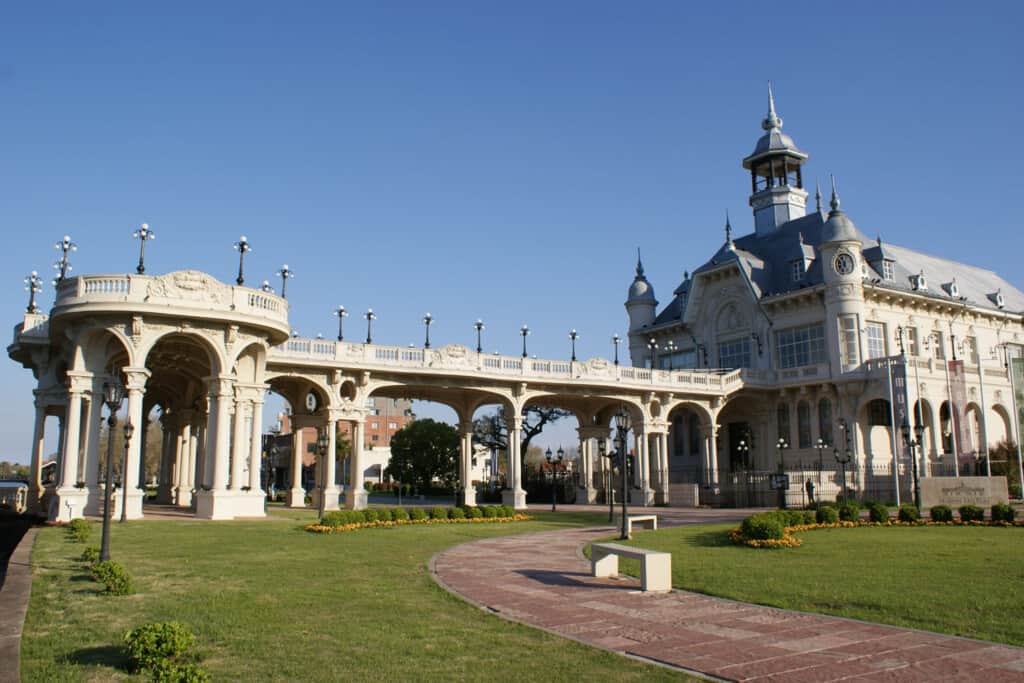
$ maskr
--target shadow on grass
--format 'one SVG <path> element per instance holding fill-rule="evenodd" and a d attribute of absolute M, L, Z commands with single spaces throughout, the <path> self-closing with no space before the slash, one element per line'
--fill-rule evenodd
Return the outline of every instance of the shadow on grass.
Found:
<path fill-rule="evenodd" d="M 734 545 L 727 532 L 719 530 L 720 531 L 710 531 L 697 533 L 685 539 L 685 545 L 704 547 L 730 547 Z"/>
<path fill-rule="evenodd" d="M 66 659 L 70 663 L 86 666 L 102 666 L 111 667 L 126 672 L 128 671 L 129 661 L 121 648 L 111 645 L 79 649 L 69 654 Z"/>

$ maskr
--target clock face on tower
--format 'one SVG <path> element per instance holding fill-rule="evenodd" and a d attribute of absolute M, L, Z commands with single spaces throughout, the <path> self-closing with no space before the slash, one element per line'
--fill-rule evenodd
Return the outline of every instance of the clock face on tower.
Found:
<path fill-rule="evenodd" d="M 305 405 L 309 413 L 315 413 L 317 409 L 318 405 L 318 401 L 316 396 L 314 392 L 309 392 L 306 397 L 305 401 Z"/>
<path fill-rule="evenodd" d="M 853 257 L 848 253 L 840 253 L 835 259 L 834 264 L 834 268 L 837 274 L 842 275 L 848 275 L 854 272 L 855 264 Z"/>

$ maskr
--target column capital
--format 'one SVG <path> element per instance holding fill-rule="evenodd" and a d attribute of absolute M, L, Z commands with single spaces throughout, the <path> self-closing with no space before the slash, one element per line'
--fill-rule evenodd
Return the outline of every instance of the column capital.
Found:
<path fill-rule="evenodd" d="M 611 430 L 608 426 L 585 426 L 576 428 L 580 439 L 598 438 L 610 438 Z"/>
<path fill-rule="evenodd" d="M 93 374 L 88 372 L 68 371 L 66 386 L 69 393 L 74 393 L 79 394 L 84 393 L 93 389 Z"/>
<path fill-rule="evenodd" d="M 235 382 L 234 378 L 227 376 L 211 376 L 203 379 L 206 383 L 208 391 L 208 395 L 223 397 L 232 397 L 234 393 L 233 389 Z"/>
<path fill-rule="evenodd" d="M 473 429 L 474 425 L 472 420 L 466 420 L 459 422 L 458 426 L 461 433 L 464 434 L 469 434 L 473 433 Z"/>

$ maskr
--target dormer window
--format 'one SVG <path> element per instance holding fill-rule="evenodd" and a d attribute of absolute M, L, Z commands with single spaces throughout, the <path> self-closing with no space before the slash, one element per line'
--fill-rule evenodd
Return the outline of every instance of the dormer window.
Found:
<path fill-rule="evenodd" d="M 882 276 L 884 280 L 889 281 L 894 281 L 895 278 L 894 265 L 893 261 L 889 260 L 882 260 Z"/>
<path fill-rule="evenodd" d="M 999 308 L 1005 308 L 1005 300 L 1000 290 L 995 291 L 994 293 L 988 295 L 988 298 Z"/>
<path fill-rule="evenodd" d="M 927 282 L 926 278 L 922 270 L 919 274 L 911 277 L 912 285 L 914 290 L 919 291 L 925 291 L 928 289 Z"/>
<path fill-rule="evenodd" d="M 955 279 L 943 286 L 945 290 L 946 290 L 950 297 L 955 298 L 960 298 L 960 291 L 957 283 Z"/>
<path fill-rule="evenodd" d="M 802 282 L 804 279 L 806 271 L 805 262 L 802 260 L 795 260 L 791 262 L 791 273 L 793 282 Z"/>

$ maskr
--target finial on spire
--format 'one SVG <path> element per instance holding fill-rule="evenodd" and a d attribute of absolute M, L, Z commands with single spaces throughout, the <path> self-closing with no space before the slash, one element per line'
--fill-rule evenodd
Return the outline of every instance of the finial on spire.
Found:
<path fill-rule="evenodd" d="M 636 278 L 644 278 L 644 270 L 642 264 L 640 253 L 640 249 L 641 248 L 637 247 L 637 257 L 638 255 L 636 270 Z"/>
<path fill-rule="evenodd" d="M 838 192 L 836 187 L 836 183 L 834 175 L 830 174 L 832 191 L 831 193 L 830 206 L 832 211 L 837 212 L 840 210 L 840 201 Z"/>
<path fill-rule="evenodd" d="M 876 238 L 876 242 L 878 247 L 882 247 L 883 245 L 882 239 L 879 233 Z"/>
<path fill-rule="evenodd" d="M 726 233 L 726 243 L 729 248 L 733 248 L 733 243 L 731 233 L 731 225 L 728 210 L 726 210 L 725 235 Z"/>
<path fill-rule="evenodd" d="M 769 110 L 767 116 L 762 122 L 762 128 L 766 131 L 782 127 L 783 123 L 782 119 L 778 117 L 776 113 L 772 86 L 770 81 L 768 82 Z"/>
<path fill-rule="evenodd" d="M 689 270 L 684 270 L 684 281 L 686 281 L 690 279 L 690 275 L 688 271 Z"/>
<path fill-rule="evenodd" d="M 816 189 L 815 195 L 816 207 L 817 212 L 821 213 L 822 209 L 822 194 L 820 188 L 820 184 L 816 179 L 815 183 Z"/>

